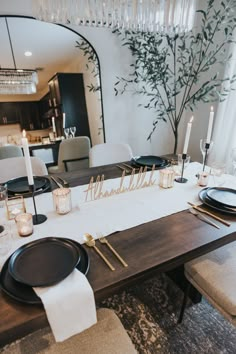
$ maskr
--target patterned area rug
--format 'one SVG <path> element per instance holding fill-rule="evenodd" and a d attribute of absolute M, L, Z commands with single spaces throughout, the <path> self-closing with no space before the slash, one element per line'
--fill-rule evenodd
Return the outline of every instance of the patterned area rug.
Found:
<path fill-rule="evenodd" d="M 200 354 L 205 353 L 212 354 L 229 353 L 236 354 L 236 328 L 227 321 L 213 308 L 204 299 L 201 303 L 190 306 L 186 309 L 184 318 L 182 324 L 178 325 L 176 324 L 182 300 L 183 294 L 168 277 L 164 275 L 160 275 L 143 283 L 138 286 L 131 288 L 119 294 L 113 296 L 102 302 L 102 306 L 114 309 L 122 322 L 137 350 L 141 354 L 165 354 L 169 353 L 188 354 Z"/>
<path fill-rule="evenodd" d="M 100 306 L 114 309 L 127 331 L 139 354 L 201 354 L 205 353 L 212 354 L 236 354 L 236 328 L 227 321 L 213 308 L 204 300 L 200 303 L 196 305 L 190 306 L 186 309 L 184 319 L 181 325 L 177 325 L 177 320 L 182 300 L 183 294 L 167 276 L 163 275 L 159 275 L 135 287 L 130 288 L 123 292 L 115 295 L 102 302 Z M 0 351 L 0 353 L 7 354 L 57 354 L 58 352 L 54 347 L 54 340 L 49 327 L 39 331 L 22 339 Z M 81 352 L 72 350 L 66 354 L 76 354 Z"/>

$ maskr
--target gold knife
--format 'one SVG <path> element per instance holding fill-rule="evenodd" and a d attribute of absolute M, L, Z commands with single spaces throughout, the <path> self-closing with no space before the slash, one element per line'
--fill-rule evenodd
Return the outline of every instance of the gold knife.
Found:
<path fill-rule="evenodd" d="M 200 212 L 204 213 L 210 216 L 216 220 L 220 221 L 222 223 L 227 226 L 231 226 L 231 224 L 225 220 L 206 210 L 198 206 L 193 204 L 193 203 L 188 202 L 188 204 L 192 206 L 192 207 Z"/>
<path fill-rule="evenodd" d="M 53 176 L 50 176 L 51 178 L 54 182 L 59 188 L 63 188 L 63 185 L 56 180 Z"/>

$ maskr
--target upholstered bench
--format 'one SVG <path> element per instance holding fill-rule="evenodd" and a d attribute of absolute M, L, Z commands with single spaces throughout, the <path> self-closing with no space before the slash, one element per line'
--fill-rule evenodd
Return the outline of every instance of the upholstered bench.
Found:
<path fill-rule="evenodd" d="M 236 326 L 236 242 L 234 242 L 229 244 L 185 264 L 185 275 L 188 281 L 226 318 Z M 185 298 L 180 316 L 179 322 L 181 322 L 188 295 L 185 292 Z"/>
<path fill-rule="evenodd" d="M 97 314 L 98 320 L 97 324 L 83 332 L 70 338 L 65 341 L 60 343 L 56 343 L 50 329 L 48 328 L 35 332 L 3 348 L 0 353 L 9 354 L 63 354 L 132 354 L 137 354 L 137 353 L 128 335 L 120 321 L 114 312 L 109 309 L 98 309 Z"/>

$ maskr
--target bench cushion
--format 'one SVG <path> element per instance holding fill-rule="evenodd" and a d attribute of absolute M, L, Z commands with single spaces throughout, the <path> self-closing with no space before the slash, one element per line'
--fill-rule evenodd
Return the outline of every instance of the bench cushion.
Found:
<path fill-rule="evenodd" d="M 192 279 L 199 288 L 217 304 L 227 313 L 232 316 L 236 316 L 236 242 L 234 242 L 229 244 L 187 263 L 185 267 L 186 278 Z"/>
<path fill-rule="evenodd" d="M 106 309 L 101 309 L 97 311 L 98 323 L 85 331 L 68 339 L 65 341 L 60 343 L 56 343 L 50 329 L 49 328 L 37 331 L 5 347 L 1 353 L 2 354 L 36 354 L 34 353 L 43 354 L 90 354 L 137 354 L 137 353 L 128 335 L 116 314 L 112 310 Z"/>

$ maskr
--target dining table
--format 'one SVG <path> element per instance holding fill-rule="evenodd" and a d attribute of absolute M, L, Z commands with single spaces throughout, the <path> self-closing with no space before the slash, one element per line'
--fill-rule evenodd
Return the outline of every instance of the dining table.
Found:
<path fill-rule="evenodd" d="M 112 257 L 112 262 L 116 270 L 112 272 L 93 249 L 85 247 L 90 259 L 90 267 L 87 277 L 94 292 L 95 299 L 97 304 L 104 299 L 128 287 L 139 283 L 159 273 L 173 271 L 187 262 L 195 258 L 236 240 L 236 215 L 226 215 L 214 210 L 214 214 L 222 217 L 229 222 L 230 226 L 220 224 L 219 230 L 211 225 L 190 214 L 186 202 L 186 209 L 124 230 L 115 232 L 109 235 L 109 241 L 127 263 L 129 267 L 123 267 L 116 257 Z M 0 288 L 0 347 L 48 325 L 46 314 L 42 305 L 25 304 L 15 300 L 6 294 Z M 73 191 L 73 187 L 87 185 L 92 177 L 104 175 L 105 180 L 113 179 L 121 176 L 121 172 L 116 163 L 92 168 L 81 169 L 76 171 L 57 174 L 67 182 Z M 111 253 L 108 247 L 102 247 L 104 255 L 111 259 Z M 51 188 L 47 193 L 56 188 L 56 184 L 50 178 Z M 156 199 L 156 208 L 161 208 L 160 202 Z M 104 223 L 109 221 L 104 214 Z"/>

